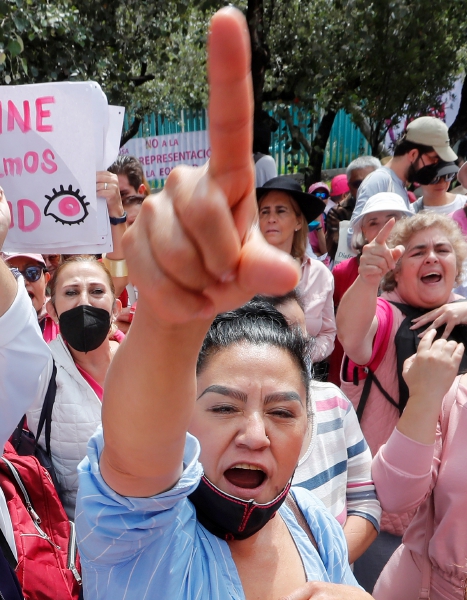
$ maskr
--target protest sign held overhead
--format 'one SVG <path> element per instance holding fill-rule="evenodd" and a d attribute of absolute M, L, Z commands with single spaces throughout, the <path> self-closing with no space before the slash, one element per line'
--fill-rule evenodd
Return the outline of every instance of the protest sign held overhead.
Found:
<path fill-rule="evenodd" d="M 12 217 L 11 225 L 4 247 L 6 251 L 29 251 L 49 253 L 98 253 L 112 250 L 110 228 L 105 200 L 96 197 L 96 171 L 106 169 L 117 157 L 124 110 L 119 107 L 110 107 L 99 85 L 94 82 L 65 82 L 15 86 L 0 86 L 0 137 L 2 141 L 0 156 L 0 184 L 5 191 Z"/>

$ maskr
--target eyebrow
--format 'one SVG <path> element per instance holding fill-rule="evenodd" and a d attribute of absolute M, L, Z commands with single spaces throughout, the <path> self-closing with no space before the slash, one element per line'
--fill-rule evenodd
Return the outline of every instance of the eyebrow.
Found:
<path fill-rule="evenodd" d="M 429 244 L 419 244 L 412 247 L 409 247 L 407 251 L 410 252 L 414 250 L 423 250 L 427 248 Z M 450 242 L 446 241 L 447 242 L 441 242 L 437 243 L 434 245 L 435 249 L 441 247 L 447 246 L 451 248 L 452 248 L 452 244 Z"/>
<path fill-rule="evenodd" d="M 287 391 L 285 392 L 275 392 L 266 396 L 264 400 L 264 405 L 271 403 L 276 402 L 280 402 L 287 401 L 285 402 L 294 401 L 298 401 L 301 405 L 302 401 L 300 396 L 298 393 L 291 391 Z"/>
<path fill-rule="evenodd" d="M 239 400 L 243 402 L 247 402 L 247 394 L 239 390 L 234 389 L 226 386 L 213 384 L 213 385 L 209 386 L 202 392 L 198 398 L 198 400 L 207 393 L 216 393 L 225 396 L 231 397 Z"/>
<path fill-rule="evenodd" d="M 209 386 L 202 392 L 198 398 L 198 400 L 207 393 L 215 393 L 236 399 L 246 403 L 248 398 L 247 394 L 241 391 L 221 385 L 213 385 Z M 302 401 L 298 393 L 291 391 L 287 391 L 285 392 L 276 392 L 266 395 L 264 402 L 265 405 L 275 402 L 292 401 L 298 401 L 301 405 Z"/>

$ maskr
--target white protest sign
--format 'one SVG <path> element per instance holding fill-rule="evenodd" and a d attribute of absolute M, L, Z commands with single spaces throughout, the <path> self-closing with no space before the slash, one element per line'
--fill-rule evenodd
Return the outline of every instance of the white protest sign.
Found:
<path fill-rule="evenodd" d="M 193 166 L 201 166 L 207 162 L 211 154 L 208 131 L 195 131 L 197 132 L 177 133 L 147 138 L 134 138 L 128 141 L 120 150 L 120 154 L 127 154 L 137 157 L 143 168 L 147 180 L 165 179 L 174 167 L 181 164 L 187 164 Z"/>
<path fill-rule="evenodd" d="M 99 85 L 94 82 L 67 82 L 18 86 L 0 86 L 0 181 L 10 206 L 12 222 L 4 247 L 4 251 L 20 251 L 80 253 L 111 249 L 111 238 L 108 217 L 98 217 L 98 213 L 107 213 L 106 202 L 96 198 L 96 170 L 102 170 L 109 166 L 105 162 L 112 153 L 116 157 L 118 153 L 118 142 L 113 153 L 107 143 L 107 132 L 112 131 L 115 140 L 115 123 L 119 123 L 114 114 L 110 117 L 107 100 Z"/>

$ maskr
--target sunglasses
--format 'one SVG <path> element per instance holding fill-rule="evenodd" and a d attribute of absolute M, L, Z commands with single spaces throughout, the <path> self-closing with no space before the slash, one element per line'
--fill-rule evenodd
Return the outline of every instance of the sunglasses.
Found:
<path fill-rule="evenodd" d="M 326 192 L 325 191 L 321 192 L 317 191 L 319 192 L 314 192 L 314 195 L 319 198 L 324 200 L 328 198 L 329 198 L 329 194 Z"/>
<path fill-rule="evenodd" d="M 43 267 L 34 266 L 30 266 L 20 272 L 23 276 L 28 282 L 33 283 L 38 281 L 42 275 L 44 271 Z"/>
<path fill-rule="evenodd" d="M 430 183 L 429 185 L 434 185 L 438 183 L 442 180 L 446 181 L 447 182 L 451 182 L 456 177 L 456 173 L 451 173 L 449 174 L 443 175 L 435 177 Z"/>

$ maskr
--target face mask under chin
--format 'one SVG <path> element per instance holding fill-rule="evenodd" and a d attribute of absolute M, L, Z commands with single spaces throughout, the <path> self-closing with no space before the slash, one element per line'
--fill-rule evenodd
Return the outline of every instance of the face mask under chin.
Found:
<path fill-rule="evenodd" d="M 101 308 L 87 305 L 81 305 L 63 312 L 59 318 L 60 333 L 65 340 L 74 350 L 85 353 L 97 349 L 105 340 L 109 332 L 111 323 L 109 312 Z"/>
<path fill-rule="evenodd" d="M 227 541 L 247 539 L 264 527 L 274 516 L 287 497 L 291 484 L 291 480 L 277 497 L 265 504 L 259 504 L 252 500 L 245 500 L 231 496 L 218 488 L 203 475 L 197 489 L 188 497 L 195 507 L 198 521 L 209 531 L 216 536 Z"/>

